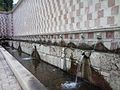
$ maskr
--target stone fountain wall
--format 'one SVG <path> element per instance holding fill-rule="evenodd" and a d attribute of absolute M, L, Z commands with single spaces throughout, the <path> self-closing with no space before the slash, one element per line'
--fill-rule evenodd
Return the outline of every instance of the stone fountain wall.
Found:
<path fill-rule="evenodd" d="M 46 62 L 51 64 L 64 70 L 69 70 L 71 66 L 71 58 L 70 60 L 71 55 L 73 55 L 72 58 L 74 58 L 78 63 L 78 61 L 82 62 L 80 60 L 82 52 L 86 50 L 77 49 L 73 48 L 63 47 L 51 45 L 39 44 L 35 43 L 21 42 L 20 44 L 23 51 L 29 54 L 31 54 L 35 44 L 35 47 L 36 45 L 39 54 L 42 60 L 44 60 Z M 120 88 L 120 55 L 113 53 L 108 53 L 92 51 L 91 58 L 90 56 L 91 65 L 94 69 L 102 75 L 103 75 L 104 79 L 108 82 L 113 89 L 114 90 L 119 90 Z M 17 47 L 18 49 L 19 43 L 18 41 L 10 41 L 10 44 L 14 43 L 13 44 L 13 45 L 16 49 Z"/>
<path fill-rule="evenodd" d="M 103 75 L 105 79 L 109 82 L 113 90 L 120 90 L 120 59 L 118 54 L 119 54 L 120 50 L 120 17 L 119 19 L 120 13 L 120 1 L 118 0 L 63 0 L 19 0 L 18 4 L 15 7 L 12 12 L 5 14 L 0 14 L 0 23 L 1 27 L 0 28 L 3 34 L 6 30 L 6 25 L 8 25 L 7 27 L 7 31 L 10 36 L 14 36 L 10 42 L 9 40 L 10 46 L 13 43 L 14 48 L 18 48 L 20 42 L 21 47 L 23 51 L 29 54 L 31 54 L 35 44 L 35 46 L 36 46 L 41 58 L 42 59 L 47 62 L 55 66 L 65 70 L 69 70 L 71 65 L 70 55 L 71 56 L 72 55 L 73 59 L 78 60 L 80 60 L 82 50 L 80 49 L 88 49 L 92 50 L 94 49 L 97 51 L 104 51 L 102 52 L 93 52 L 91 56 L 91 64 L 93 68 Z M 7 16 L 8 21 L 4 23 L 5 19 L 2 19 Z M 103 45 L 99 44 L 95 44 L 102 41 Z"/>

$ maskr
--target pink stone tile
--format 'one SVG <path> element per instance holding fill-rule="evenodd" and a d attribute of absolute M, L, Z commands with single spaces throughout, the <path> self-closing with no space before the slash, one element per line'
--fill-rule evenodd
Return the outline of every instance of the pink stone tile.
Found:
<path fill-rule="evenodd" d="M 113 25 L 114 23 L 114 16 L 110 16 L 108 17 L 107 18 L 107 24 L 109 25 Z"/>
<path fill-rule="evenodd" d="M 76 16 L 80 16 L 80 10 L 79 8 L 76 12 Z"/>
<path fill-rule="evenodd" d="M 75 20 L 74 21 L 74 17 L 73 18 L 72 16 L 71 21 L 73 24 Z"/>
<path fill-rule="evenodd" d="M 85 13 L 89 13 L 89 7 L 85 7 Z"/>
<path fill-rule="evenodd" d="M 61 16 L 59 16 L 59 20 L 61 20 Z"/>
<path fill-rule="evenodd" d="M 65 21 L 67 18 L 67 14 L 65 14 L 64 17 Z"/>
<path fill-rule="evenodd" d="M 116 49 L 117 47 L 117 42 L 112 42 L 110 47 L 111 51 L 112 49 Z"/>
<path fill-rule="evenodd" d="M 65 34 L 64 37 L 66 39 L 68 39 L 68 34 Z"/>
<path fill-rule="evenodd" d="M 79 4 L 79 8 L 83 8 L 84 7 L 83 2 L 80 2 Z"/>
<path fill-rule="evenodd" d="M 114 37 L 114 32 L 113 31 L 110 31 L 106 32 L 106 38 L 109 39 L 113 39 Z"/>
<path fill-rule="evenodd" d="M 75 5 L 72 6 L 72 11 L 75 11 Z"/>
<path fill-rule="evenodd" d="M 92 20 L 92 13 L 88 13 L 90 14 L 87 14 L 87 20 Z"/>
<path fill-rule="evenodd" d="M 94 38 L 94 36 L 93 32 L 89 32 L 88 35 L 88 39 L 90 39 Z"/>
<path fill-rule="evenodd" d="M 57 35 L 57 39 L 61 38 L 60 37 L 60 35 Z"/>
<path fill-rule="evenodd" d="M 100 10 L 99 12 L 98 10 L 98 18 L 100 18 L 104 16 L 104 10 Z"/>
<path fill-rule="evenodd" d="M 80 3 L 81 0 L 77 0 L 77 3 Z"/>
<path fill-rule="evenodd" d="M 119 6 L 115 6 L 111 8 L 111 15 L 117 15 L 119 12 Z"/>
<path fill-rule="evenodd" d="M 95 19 L 94 24 L 94 26 L 98 26 L 96 27 L 100 26 L 100 19 Z"/>
<path fill-rule="evenodd" d="M 75 33 L 75 39 L 79 39 L 80 35 L 78 32 L 76 35 Z"/>
<path fill-rule="evenodd" d="M 88 4 L 90 7 L 93 3 L 93 0 L 88 0 Z"/>
<path fill-rule="evenodd" d="M 60 12 L 61 16 L 63 13 L 62 9 Z"/>
<path fill-rule="evenodd" d="M 56 35 L 54 35 L 54 39 L 56 39 Z"/>
<path fill-rule="evenodd" d="M 56 22 L 56 17 L 54 17 L 54 21 Z"/>
<path fill-rule="evenodd" d="M 70 0 L 70 6 L 74 5 L 73 4 L 73 0 Z"/>
<path fill-rule="evenodd" d="M 84 26 L 88 28 L 89 26 L 89 21 L 85 21 L 84 24 Z"/>
<path fill-rule="evenodd" d="M 66 18 L 65 23 L 68 24 L 68 19 L 67 20 Z"/>
<path fill-rule="evenodd" d="M 115 0 L 108 0 L 108 7 L 111 7 L 115 5 Z"/>
<path fill-rule="evenodd" d="M 77 22 L 76 25 L 77 28 L 80 28 L 80 22 Z"/>
<path fill-rule="evenodd" d="M 95 11 L 98 11 L 101 7 L 101 3 L 96 3 L 95 6 Z"/>
<path fill-rule="evenodd" d="M 99 0 L 99 2 L 105 1 L 103 0 Z"/>
<path fill-rule="evenodd" d="M 70 34 L 70 39 L 73 39 L 73 34 Z"/>

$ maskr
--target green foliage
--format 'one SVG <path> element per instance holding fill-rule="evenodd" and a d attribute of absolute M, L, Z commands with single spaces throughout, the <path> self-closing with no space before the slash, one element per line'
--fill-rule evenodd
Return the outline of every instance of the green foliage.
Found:
<path fill-rule="evenodd" d="M 0 0 L 0 11 L 10 11 L 13 7 L 13 0 Z"/>
<path fill-rule="evenodd" d="M 3 0 L 0 0 L 0 11 L 1 11 L 5 10 L 3 8 Z"/>

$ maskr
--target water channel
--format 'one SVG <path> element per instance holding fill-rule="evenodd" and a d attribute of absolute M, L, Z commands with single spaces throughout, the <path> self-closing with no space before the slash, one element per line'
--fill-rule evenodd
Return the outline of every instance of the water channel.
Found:
<path fill-rule="evenodd" d="M 41 60 L 36 60 L 31 58 L 30 55 L 23 53 L 20 54 L 18 51 L 18 50 L 10 48 L 11 47 L 5 47 L 22 65 L 27 69 L 42 83 L 49 89 L 47 90 L 103 90 L 98 87 L 94 86 L 94 85 L 87 82 L 86 80 L 79 78 L 78 79 L 79 86 L 73 89 L 74 88 L 70 89 L 65 89 L 65 88 L 63 89 L 61 88 L 62 84 L 72 82 L 76 81 L 75 80 L 75 76 L 73 76 L 62 70 L 47 63 Z"/>

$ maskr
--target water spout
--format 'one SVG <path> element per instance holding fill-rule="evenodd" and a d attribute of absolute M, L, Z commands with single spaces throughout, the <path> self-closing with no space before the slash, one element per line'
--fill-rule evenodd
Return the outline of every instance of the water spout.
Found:
<path fill-rule="evenodd" d="M 33 51 L 31 55 L 33 58 L 34 59 L 41 60 L 40 56 L 37 50 L 36 46 L 35 45 Z"/>
<path fill-rule="evenodd" d="M 22 50 L 20 43 L 19 42 L 18 50 L 21 54 Z"/>
<path fill-rule="evenodd" d="M 22 54 L 22 49 L 20 44 L 19 42 L 18 51 L 20 57 Z"/>

